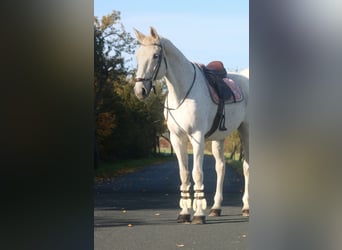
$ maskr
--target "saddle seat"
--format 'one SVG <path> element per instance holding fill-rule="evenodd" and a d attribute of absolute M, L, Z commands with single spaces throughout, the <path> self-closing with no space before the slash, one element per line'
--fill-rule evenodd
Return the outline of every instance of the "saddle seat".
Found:
<path fill-rule="evenodd" d="M 210 62 L 210 63 L 206 65 L 206 69 L 212 71 L 217 75 L 222 77 L 223 79 L 227 74 L 227 73 L 224 67 L 222 62 L 218 61 L 214 61 Z"/>

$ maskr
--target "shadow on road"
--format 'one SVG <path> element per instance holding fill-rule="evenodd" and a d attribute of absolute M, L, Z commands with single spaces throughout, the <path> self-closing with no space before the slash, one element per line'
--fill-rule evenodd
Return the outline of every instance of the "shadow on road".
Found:
<path fill-rule="evenodd" d="M 94 227 L 98 228 L 127 226 L 131 224 L 135 226 L 148 225 L 185 225 L 183 224 L 177 224 L 176 219 L 180 210 L 178 205 L 179 199 L 179 194 L 148 193 L 111 193 L 106 193 L 104 194 L 98 194 L 96 198 Z M 207 224 L 237 223 L 246 222 L 249 220 L 241 216 L 241 193 L 225 193 L 224 196 L 225 200 L 222 205 L 222 215 L 219 217 L 207 217 Z M 208 204 L 213 203 L 213 198 L 214 194 L 208 194 L 207 197 Z M 208 215 L 209 207 L 208 207 L 207 212 Z"/>
<path fill-rule="evenodd" d="M 179 184 L 180 186 L 178 167 L 176 161 L 172 161 L 145 168 L 146 169 L 120 177 L 106 183 L 101 183 L 94 186 L 94 193 L 95 227 L 126 226 L 129 224 L 135 225 L 162 224 L 174 223 L 179 212 Z M 223 209 L 223 215 L 217 219 L 210 218 L 206 221 L 211 224 L 218 223 L 229 223 L 246 222 L 246 219 L 241 216 L 240 212 L 242 204 L 241 200 L 242 196 L 243 178 L 227 167 L 223 192 L 224 190 L 222 206 L 231 209 L 235 207 L 236 211 L 227 211 Z M 205 193 L 209 209 L 213 203 L 216 184 L 216 174 L 214 168 L 214 157 L 205 155 L 203 168 L 204 174 Z M 193 157 L 189 156 L 189 164 L 191 165 Z M 155 216 L 155 214 L 160 214 L 163 216 Z M 162 210 L 163 213 L 157 212 Z M 161 217 L 168 215 L 166 218 Z"/>

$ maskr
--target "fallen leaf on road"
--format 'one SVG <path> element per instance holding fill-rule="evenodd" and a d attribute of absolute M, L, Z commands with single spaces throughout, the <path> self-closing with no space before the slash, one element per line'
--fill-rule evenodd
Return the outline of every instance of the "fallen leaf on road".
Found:
<path fill-rule="evenodd" d="M 176 244 L 177 247 L 184 247 L 186 245 L 182 244 Z"/>
<path fill-rule="evenodd" d="M 132 227 L 133 225 L 132 224 L 128 224 L 128 227 Z"/>

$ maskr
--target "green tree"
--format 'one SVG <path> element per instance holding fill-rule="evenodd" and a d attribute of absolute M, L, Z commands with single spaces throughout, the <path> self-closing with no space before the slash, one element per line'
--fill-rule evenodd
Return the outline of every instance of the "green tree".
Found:
<path fill-rule="evenodd" d="M 150 156 L 153 152 L 156 146 L 156 137 L 165 130 L 163 114 L 163 105 L 160 103 L 163 97 L 159 86 L 156 87 L 156 95 L 153 94 L 143 102 L 137 99 L 133 92 L 133 83 L 122 86 L 118 92 L 123 104 L 125 112 L 120 114 L 120 118 L 113 134 L 113 139 L 111 142 L 112 151 L 116 151 L 117 155 L 121 158 L 136 158 Z"/>
<path fill-rule="evenodd" d="M 94 17 L 94 104 L 95 128 L 95 146 L 95 167 L 97 166 L 100 155 L 100 153 L 105 151 L 106 140 L 111 136 L 113 130 L 116 126 L 115 123 L 117 119 L 116 111 L 122 108 L 121 102 L 114 89 L 114 82 L 121 83 L 132 73 L 129 69 L 125 67 L 125 54 L 133 54 L 136 44 L 130 34 L 126 32 L 123 25 L 120 21 L 120 12 L 114 10 L 111 14 L 102 17 L 101 21 L 96 17 Z"/>
<path fill-rule="evenodd" d="M 163 92 L 160 86 L 156 88 L 156 95 L 151 94 L 151 97 L 142 102 L 137 99 L 133 93 L 133 78 L 134 70 L 125 67 L 125 58 L 132 55 L 138 43 L 125 30 L 123 25 L 120 21 L 120 12 L 114 11 L 109 15 L 102 17 L 101 21 L 95 16 L 94 23 L 94 87 L 95 101 L 94 101 L 96 137 L 95 154 L 95 159 L 108 160 L 118 160 L 128 158 L 148 157 L 154 150 L 156 146 L 156 136 L 164 131 L 163 106 L 161 104 L 163 97 Z"/>

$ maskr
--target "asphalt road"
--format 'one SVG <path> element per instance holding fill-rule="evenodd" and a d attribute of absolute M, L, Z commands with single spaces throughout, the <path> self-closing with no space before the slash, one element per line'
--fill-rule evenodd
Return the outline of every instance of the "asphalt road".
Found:
<path fill-rule="evenodd" d="M 248 219 L 241 216 L 243 179 L 227 166 L 225 180 L 222 213 L 221 217 L 206 217 L 207 223 L 203 225 L 181 224 L 175 222 L 180 210 L 178 205 L 179 201 L 179 189 L 180 183 L 178 169 L 176 161 L 166 162 L 148 167 L 138 172 L 129 174 L 105 183 L 95 185 L 94 190 L 94 241 L 96 250 L 143 250 L 196 249 L 200 250 L 241 249 L 247 249 L 248 232 Z M 214 168 L 214 160 L 212 156 L 205 156 L 203 169 L 204 173 L 204 181 L 206 198 L 208 203 L 208 212 L 212 204 L 216 182 L 216 174 Z M 190 165 L 193 159 L 190 157 Z"/>

